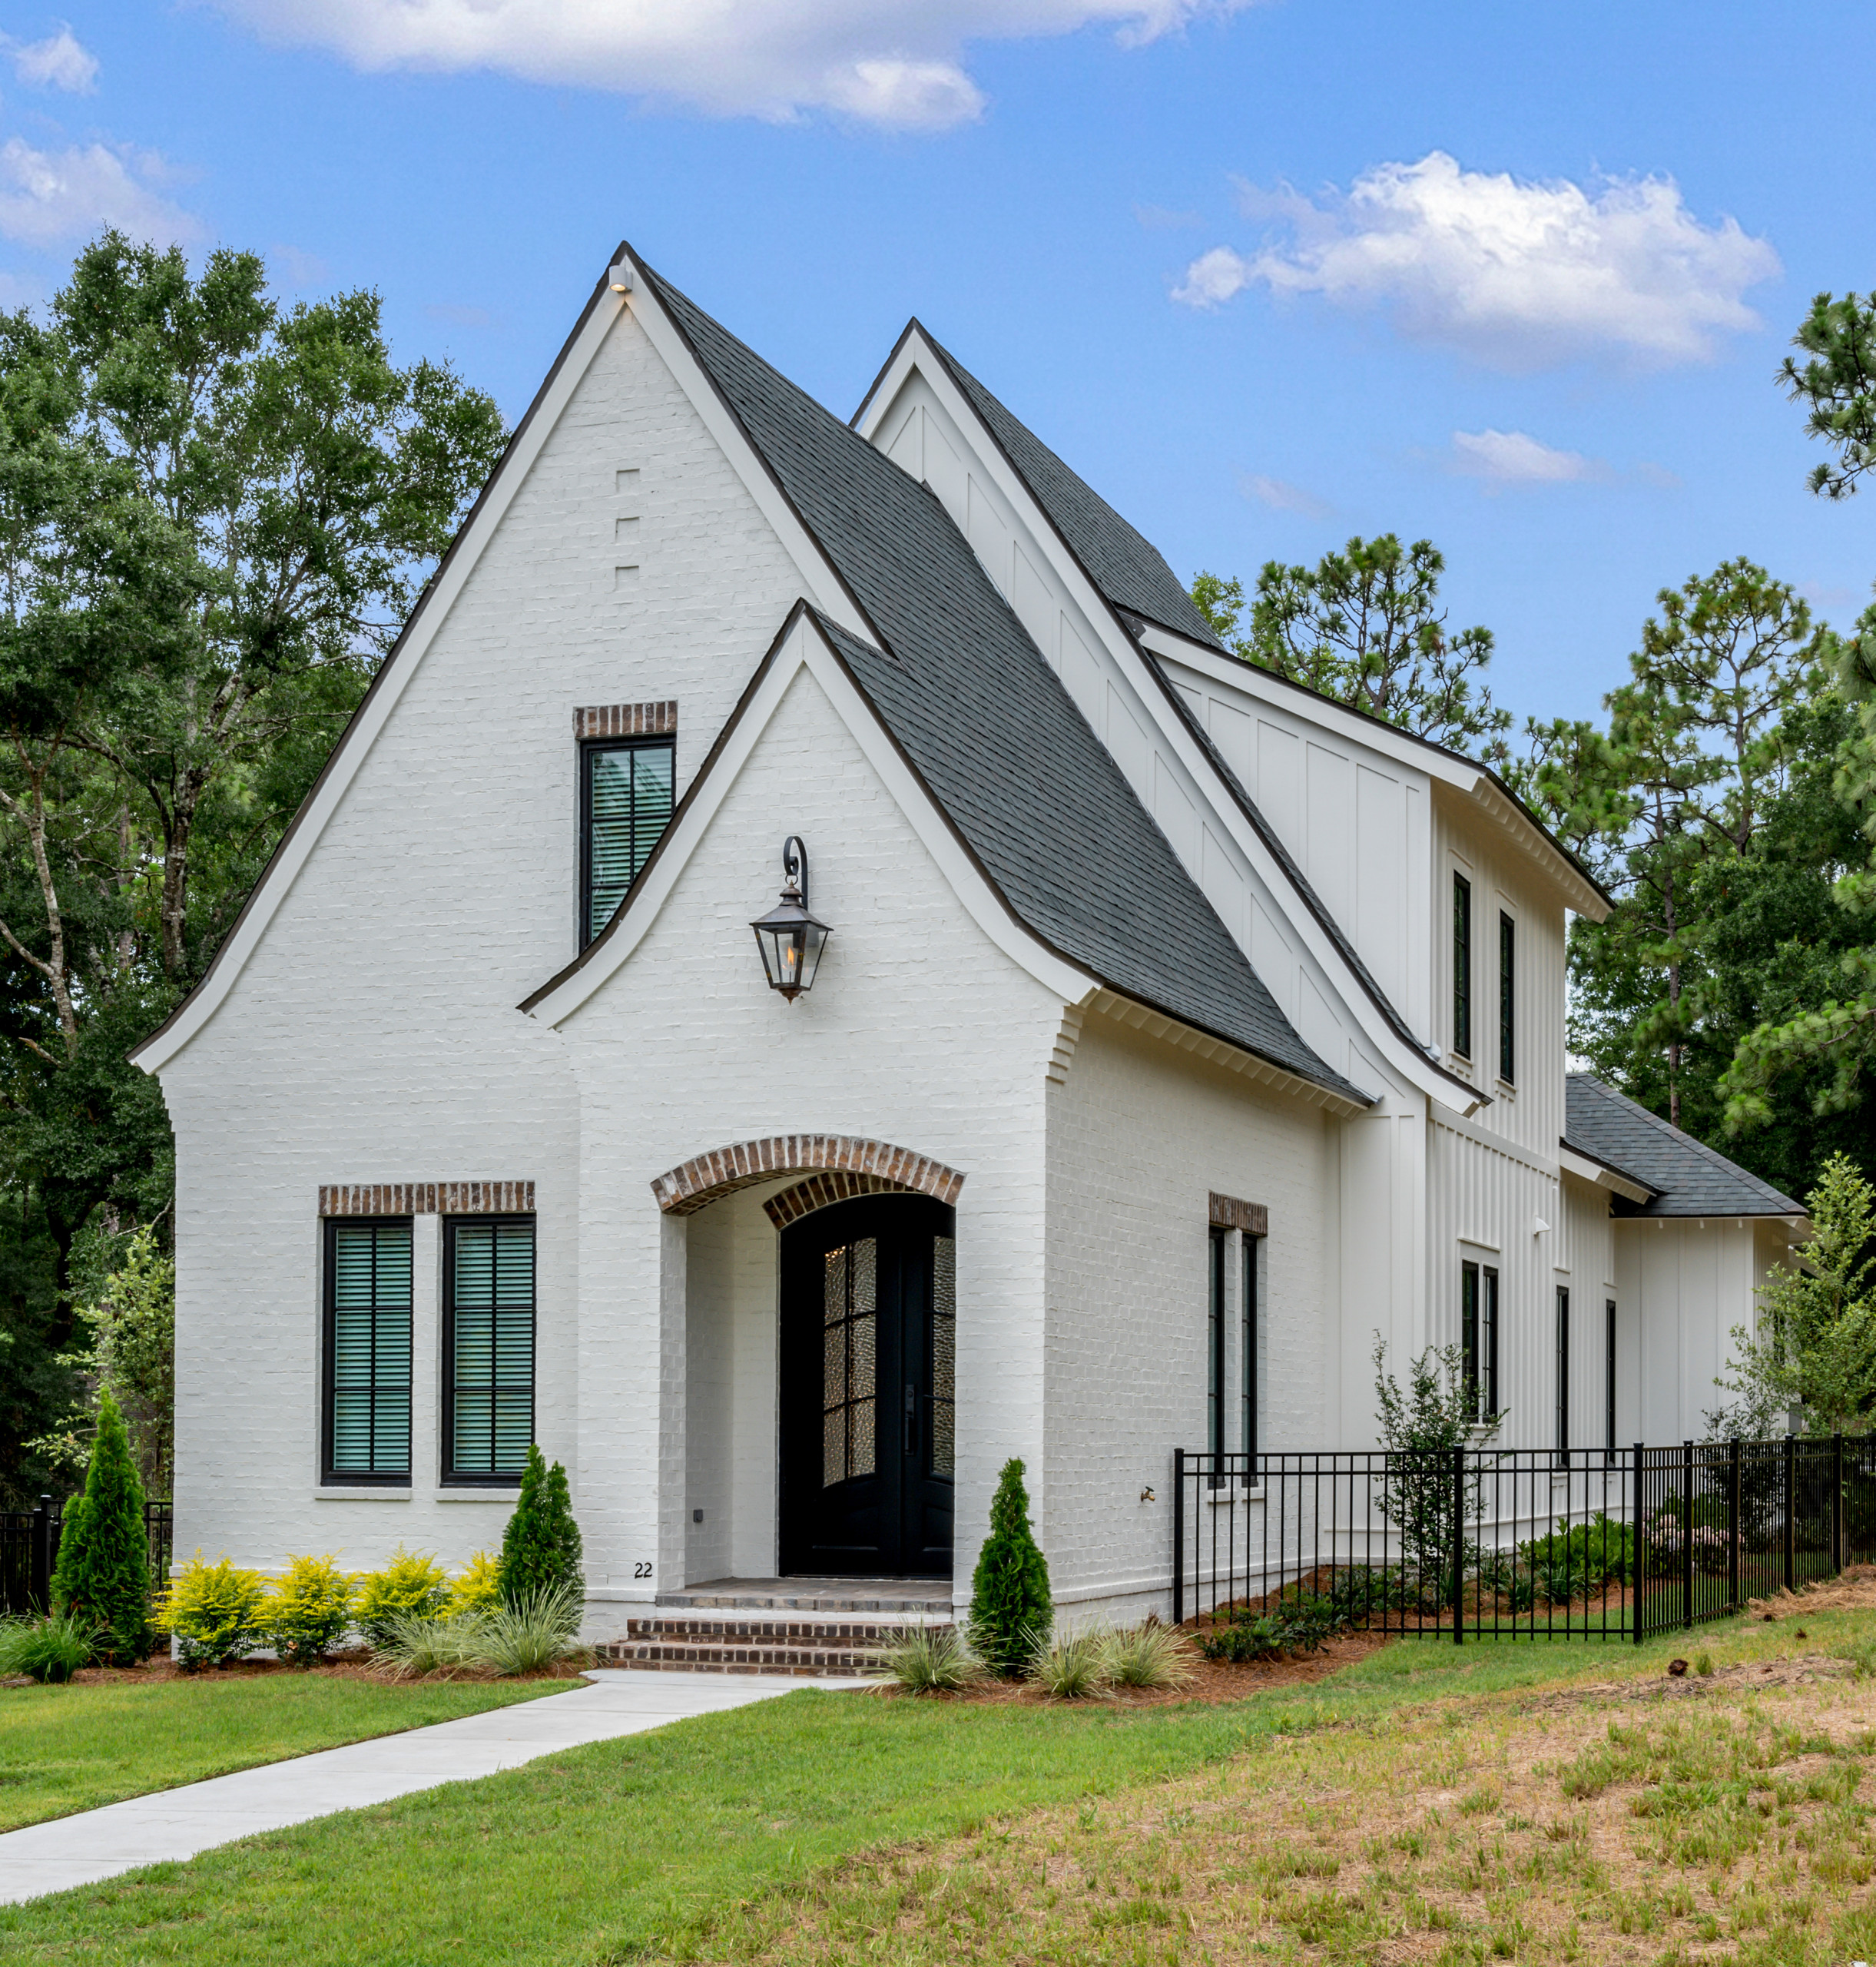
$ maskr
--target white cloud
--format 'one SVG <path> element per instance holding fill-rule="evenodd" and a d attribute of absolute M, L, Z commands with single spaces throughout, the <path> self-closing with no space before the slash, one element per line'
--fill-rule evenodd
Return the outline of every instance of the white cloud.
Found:
<path fill-rule="evenodd" d="M 1245 496 L 1271 509 L 1318 518 L 1327 516 L 1332 508 L 1305 488 L 1281 479 L 1260 474 L 1246 474 L 1239 478 L 1239 489 Z"/>
<path fill-rule="evenodd" d="M 1566 180 L 1540 184 L 1462 169 L 1450 155 L 1435 151 L 1414 164 L 1384 164 L 1359 177 L 1348 191 L 1312 201 L 1291 191 L 1245 193 L 1247 211 L 1285 224 L 1291 237 L 1247 256 L 1222 246 L 1194 260 L 1173 297 L 1195 307 L 1216 307 L 1253 284 L 1283 295 L 1315 295 L 1344 309 L 1387 308 L 1402 333 L 1511 368 L 1530 368 L 1599 354 L 1653 367 L 1710 359 L 1719 337 L 1760 325 L 1742 294 L 1782 270 L 1775 249 L 1727 218 L 1705 225 L 1689 213 L 1673 180 L 1660 177 L 1606 182 L 1591 191 Z"/>
<path fill-rule="evenodd" d="M 40 41 L 12 47 L 12 58 L 16 74 L 22 81 L 34 87 L 53 87 L 71 93 L 91 93 L 99 68 L 98 60 L 76 39 L 68 27 L 62 27 L 58 34 Z"/>
<path fill-rule="evenodd" d="M 1568 483 L 1605 479 L 1611 475 L 1606 463 L 1576 452 L 1550 447 L 1526 433 L 1488 429 L 1476 433 L 1455 431 L 1452 436 L 1453 468 L 1464 475 L 1476 476 L 1495 486 Z"/>
<path fill-rule="evenodd" d="M 161 161 L 133 152 L 127 155 L 95 143 L 55 153 L 38 151 L 16 136 L 0 146 L 0 235 L 35 247 L 49 246 L 115 226 L 134 238 L 163 244 L 190 241 L 201 235 L 199 222 L 154 191 L 147 180 L 162 176 Z"/>
<path fill-rule="evenodd" d="M 985 100 L 963 63 L 969 42 L 1066 34 L 1090 25 L 1112 25 L 1128 45 L 1150 41 L 1202 18 L 1226 17 L 1254 0 L 217 0 L 224 12 L 273 39 L 331 48 L 361 69 L 490 70 L 542 83 L 602 88 L 684 104 L 711 114 L 785 120 L 817 109 L 890 128 L 933 131 L 979 115 Z"/>

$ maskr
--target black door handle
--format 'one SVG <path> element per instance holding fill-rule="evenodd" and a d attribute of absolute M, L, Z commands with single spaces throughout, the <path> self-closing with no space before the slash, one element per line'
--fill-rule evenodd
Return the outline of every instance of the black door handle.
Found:
<path fill-rule="evenodd" d="M 916 1395 L 915 1383 L 908 1382 L 904 1385 L 904 1452 L 908 1458 L 916 1456 L 918 1451 L 916 1434 Z"/>

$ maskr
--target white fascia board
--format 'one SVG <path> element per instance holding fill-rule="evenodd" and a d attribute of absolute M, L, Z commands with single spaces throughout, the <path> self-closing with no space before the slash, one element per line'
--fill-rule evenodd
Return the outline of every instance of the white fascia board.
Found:
<path fill-rule="evenodd" d="M 1085 1006 L 1097 990 L 1096 980 L 1047 948 L 1018 923 L 946 822 L 810 616 L 797 620 L 663 845 L 641 888 L 633 894 L 596 955 L 532 1006 L 530 1014 L 555 1027 L 572 1016 L 621 968 L 646 935 L 797 674 L 805 668 L 819 685 L 973 920 L 999 950 L 1067 1005 Z"/>
<path fill-rule="evenodd" d="M 207 1024 L 238 977 L 394 709 L 594 358 L 625 307 L 626 297 L 607 290 L 596 297 L 563 361 L 499 466 L 475 513 L 418 609 L 353 722 L 343 733 L 328 771 L 301 814 L 213 967 L 174 1021 L 130 1055 L 144 1071 L 159 1073 Z"/>
<path fill-rule="evenodd" d="M 1640 1205 L 1653 1199 L 1654 1190 L 1582 1155 L 1564 1144 L 1559 1147 L 1559 1162 L 1563 1173 L 1608 1190 Z"/>
<path fill-rule="evenodd" d="M 1358 714 L 1308 688 L 1152 623 L 1145 623 L 1141 639 L 1152 652 L 1255 701 L 1270 703 L 1349 742 L 1419 773 L 1472 801 L 1560 895 L 1566 907 L 1598 922 L 1607 917 L 1609 905 L 1591 884 L 1477 762 Z"/>
<path fill-rule="evenodd" d="M 658 300 L 653 282 L 639 277 L 630 297 L 631 311 L 793 560 L 804 585 L 802 592 L 817 609 L 856 636 L 870 643 L 877 641 L 877 632 L 864 618 L 846 585 L 752 444 L 751 439 L 692 352 L 689 344 Z"/>
<path fill-rule="evenodd" d="M 854 422 L 859 433 L 873 443 L 915 371 L 972 448 L 973 458 L 1023 522 L 1029 536 L 1068 593 L 1109 659 L 1111 673 L 1122 682 L 1169 751 L 1178 758 L 1198 803 L 1225 828 L 1302 942 L 1319 973 L 1387 1066 L 1416 1091 L 1430 1098 L 1450 1097 L 1454 1090 L 1425 1056 L 1395 1033 L 1307 907 L 1288 906 L 1284 898 L 1294 894 L 1289 878 L 1219 781 L 1211 761 L 1195 742 L 1156 682 L 1142 674 L 1139 650 L 1105 595 L 1095 587 L 921 332 L 908 333 Z M 1196 645 L 1170 637 L 1184 650 Z"/>

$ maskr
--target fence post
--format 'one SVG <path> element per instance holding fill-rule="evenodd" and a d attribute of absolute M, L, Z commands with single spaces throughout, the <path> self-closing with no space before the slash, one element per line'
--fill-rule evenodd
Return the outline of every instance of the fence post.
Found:
<path fill-rule="evenodd" d="M 1683 1624 L 1690 1630 L 1694 1623 L 1693 1501 L 1694 1464 L 1694 1445 L 1690 1439 L 1683 1441 L 1682 1605 Z"/>
<path fill-rule="evenodd" d="M 1454 1544 L 1451 1591 L 1454 1645 L 1463 1645 L 1463 1594 L 1465 1567 L 1465 1463 L 1467 1450 L 1461 1445 L 1453 1448 L 1453 1481 Z"/>
<path fill-rule="evenodd" d="M 1185 1450 L 1175 1448 L 1174 1455 L 1173 1584 L 1173 1624 L 1176 1628 L 1184 1623 L 1184 1490 Z"/>
<path fill-rule="evenodd" d="M 51 1579 L 53 1567 L 51 1531 L 52 1499 L 49 1494 L 41 1494 L 34 1513 L 28 1595 L 29 1607 L 44 1612 L 50 1610 Z"/>
<path fill-rule="evenodd" d="M 1632 1588 L 1632 1621 L 1635 1644 L 1641 1645 L 1644 1634 L 1642 1613 L 1644 1582 L 1647 1570 L 1645 1549 L 1645 1524 L 1646 1511 L 1643 1494 L 1643 1473 L 1646 1451 L 1645 1444 L 1639 1441 L 1633 1445 L 1633 1475 L 1632 1531 L 1631 1542 Z"/>
<path fill-rule="evenodd" d="M 1788 1431 L 1784 1438 L 1783 1481 L 1782 1584 L 1788 1594 L 1794 1589 L 1795 1475 L 1795 1436 Z"/>
<path fill-rule="evenodd" d="M 1741 1518 L 1742 1496 L 1742 1441 L 1735 1434 L 1729 1441 L 1729 1607 L 1735 1610 L 1740 1604 L 1741 1564 Z"/>
<path fill-rule="evenodd" d="M 1845 1567 L 1847 1558 L 1845 1519 L 1845 1439 L 1841 1431 L 1833 1437 L 1832 1481 L 1832 1518 L 1831 1553 L 1834 1572 L 1841 1573 Z"/>

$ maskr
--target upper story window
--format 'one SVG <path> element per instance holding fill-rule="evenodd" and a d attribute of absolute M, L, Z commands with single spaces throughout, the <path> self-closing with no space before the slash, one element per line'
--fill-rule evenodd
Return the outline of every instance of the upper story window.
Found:
<path fill-rule="evenodd" d="M 580 943 L 582 949 L 605 929 L 672 817 L 674 801 L 674 739 L 666 735 L 613 741 L 588 741 L 582 746 Z"/>
<path fill-rule="evenodd" d="M 1472 1057 L 1472 888 L 1469 878 L 1456 871 L 1453 875 L 1453 1052 L 1463 1059 Z"/>
<path fill-rule="evenodd" d="M 1515 1083 L 1516 1045 L 1516 922 L 1510 914 L 1501 911 L 1500 917 L 1499 1010 L 1500 1013 L 1498 1075 L 1506 1085 Z"/>

